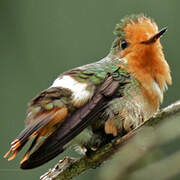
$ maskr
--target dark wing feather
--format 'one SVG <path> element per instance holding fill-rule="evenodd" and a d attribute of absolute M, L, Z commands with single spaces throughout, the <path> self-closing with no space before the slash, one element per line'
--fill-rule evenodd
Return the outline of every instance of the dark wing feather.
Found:
<path fill-rule="evenodd" d="M 111 98 L 111 97 L 117 90 L 119 86 L 120 85 L 118 81 L 114 81 L 112 77 L 108 77 L 106 81 L 101 85 L 91 100 L 78 110 L 62 124 L 62 126 L 58 129 L 46 139 L 45 140 L 36 151 L 31 154 L 28 160 L 24 161 L 21 165 L 22 170 L 23 169 L 29 169 L 37 167 L 52 159 L 62 152 L 64 151 L 64 145 L 68 143 L 70 141 L 76 136 L 92 122 L 95 116 L 108 102 Z"/>
<path fill-rule="evenodd" d="M 29 139 L 29 138 L 33 133 L 37 131 L 43 127 L 48 123 L 50 122 L 54 113 L 54 111 L 51 111 L 51 112 L 44 114 L 42 114 L 39 118 L 38 116 L 38 120 L 31 125 L 27 126 L 19 135 L 17 138 L 21 143 L 21 145 L 18 149 L 18 151 L 20 151 Z"/>

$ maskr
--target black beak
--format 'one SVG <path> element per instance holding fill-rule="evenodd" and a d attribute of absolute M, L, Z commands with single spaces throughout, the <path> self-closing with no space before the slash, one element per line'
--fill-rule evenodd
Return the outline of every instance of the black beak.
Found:
<path fill-rule="evenodd" d="M 165 27 L 163 28 L 156 34 L 149 39 L 140 43 L 144 44 L 150 44 L 156 42 L 157 38 L 158 39 L 166 32 L 167 28 L 168 27 Z"/>

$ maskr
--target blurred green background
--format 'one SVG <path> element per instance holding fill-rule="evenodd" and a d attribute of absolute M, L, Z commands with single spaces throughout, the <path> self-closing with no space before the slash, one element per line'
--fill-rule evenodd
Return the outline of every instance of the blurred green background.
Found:
<path fill-rule="evenodd" d="M 123 16 L 134 13 L 143 13 L 155 19 L 160 27 L 168 26 L 168 30 L 161 40 L 163 45 L 166 58 L 172 70 L 173 84 L 165 94 L 163 107 L 167 105 L 179 98 L 180 82 L 179 84 L 180 73 L 179 69 L 180 63 L 179 47 L 180 39 L 180 19 L 179 21 L 180 13 L 179 9 L 180 5 L 180 0 L 153 0 L 149 1 L 141 0 L 108 0 L 78 0 L 74 1 L 66 0 L 32 0 L 28 1 L 20 0 L 1 0 L 0 3 L 0 95 L 1 102 L 0 109 L 0 129 L 1 145 L 0 158 L 0 179 L 25 179 L 27 180 L 36 179 L 57 162 L 63 155 L 57 157 L 57 158 L 41 167 L 36 169 L 25 171 L 19 169 L 19 162 L 23 153 L 19 154 L 16 159 L 9 163 L 3 157 L 4 153 L 8 150 L 9 144 L 24 127 L 25 114 L 28 101 L 40 91 L 48 87 L 56 76 L 68 69 L 98 60 L 107 54 L 114 38 L 112 32 L 116 23 L 118 23 Z M 100 179 L 100 174 L 104 172 L 98 167 L 96 170 L 90 170 L 75 179 L 77 180 L 88 179 Z M 169 128 L 168 133 L 171 129 Z"/>

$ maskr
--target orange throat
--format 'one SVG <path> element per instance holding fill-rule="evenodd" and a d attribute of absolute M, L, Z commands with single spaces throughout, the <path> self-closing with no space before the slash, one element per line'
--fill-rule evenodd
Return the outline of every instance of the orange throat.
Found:
<path fill-rule="evenodd" d="M 171 84 L 171 78 L 169 66 L 166 61 L 164 57 L 164 55 L 162 51 L 162 47 L 159 41 L 160 40 L 156 40 L 158 41 L 150 45 L 139 44 L 132 47 L 132 51 L 127 54 L 126 57 L 128 64 L 128 71 L 134 74 L 135 78 L 136 77 L 140 84 L 143 92 L 147 98 L 150 104 L 152 105 L 153 109 L 157 109 L 162 102 L 163 100 L 163 93 L 167 88 L 167 84 Z"/>

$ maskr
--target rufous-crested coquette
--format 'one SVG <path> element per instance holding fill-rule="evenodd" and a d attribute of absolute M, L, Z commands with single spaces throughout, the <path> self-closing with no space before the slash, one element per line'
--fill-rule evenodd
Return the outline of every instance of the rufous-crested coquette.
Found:
<path fill-rule="evenodd" d="M 95 149 L 118 135 L 122 136 L 132 130 L 151 117 L 158 109 L 163 100 L 163 93 L 171 82 L 170 68 L 165 59 L 160 41 L 160 37 L 166 30 L 166 28 L 159 30 L 157 24 L 151 19 L 141 14 L 128 16 L 122 19 L 120 23 L 116 25 L 114 32 L 116 38 L 112 45 L 110 52 L 107 56 L 99 61 L 79 67 L 75 68 L 63 73 L 54 81 L 50 87 L 43 91 L 30 101 L 27 112 L 26 127 L 11 144 L 11 148 L 4 156 L 9 157 L 8 160 L 12 160 L 28 141 L 33 138 L 32 143 L 21 162 L 21 168 L 26 169 L 33 168 L 41 165 L 55 157 L 62 152 L 68 147 L 75 144 L 86 149 Z M 35 150 L 30 154 L 31 149 Z"/>

